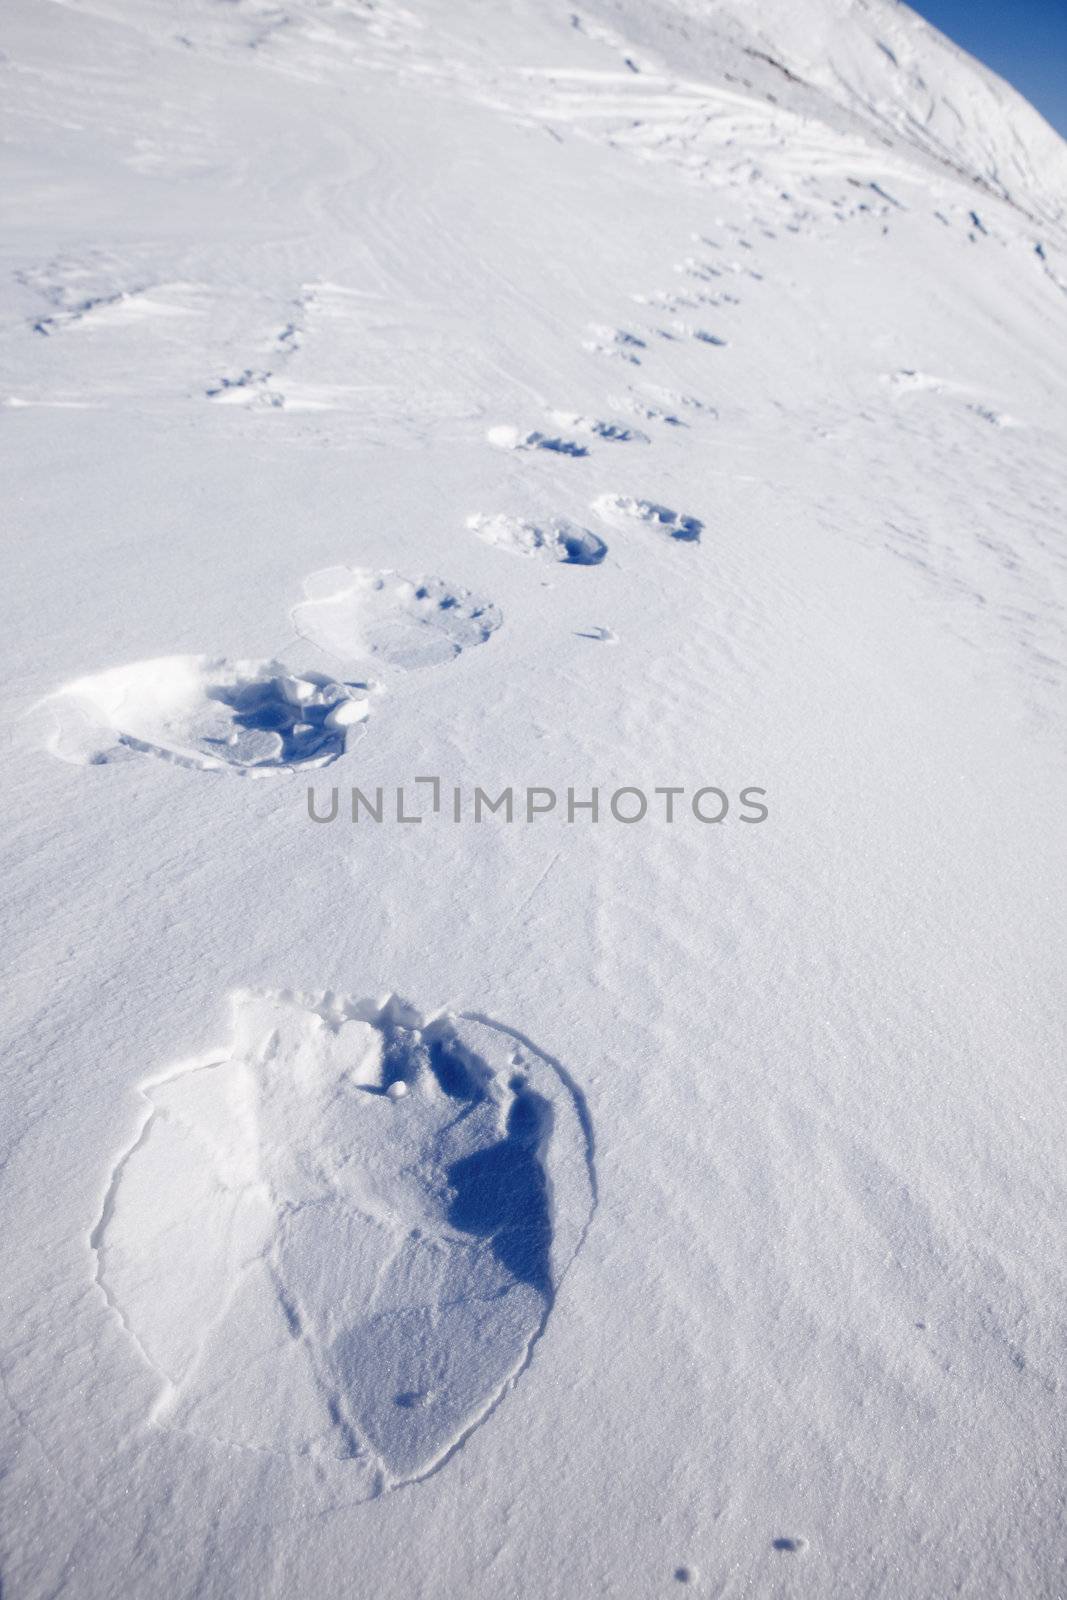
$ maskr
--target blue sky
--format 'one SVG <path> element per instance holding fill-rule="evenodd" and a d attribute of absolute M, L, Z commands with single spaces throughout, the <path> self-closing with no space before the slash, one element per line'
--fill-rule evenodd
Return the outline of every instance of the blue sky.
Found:
<path fill-rule="evenodd" d="M 909 0 L 911 7 L 1018 89 L 1060 133 L 1067 137 L 1067 0 Z"/>

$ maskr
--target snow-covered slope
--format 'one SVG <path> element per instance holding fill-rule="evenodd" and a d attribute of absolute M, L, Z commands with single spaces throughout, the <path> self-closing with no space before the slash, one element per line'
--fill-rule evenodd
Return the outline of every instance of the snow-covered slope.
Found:
<path fill-rule="evenodd" d="M 674 71 L 704 77 L 716 85 L 738 84 L 745 92 L 841 129 L 858 131 L 886 150 L 922 155 L 984 189 L 1048 219 L 1062 221 L 1067 200 L 1067 146 L 1016 91 L 965 54 L 899 0 L 725 0 L 657 0 L 637 10 L 622 0 L 599 0 L 595 13 L 629 28 L 631 38 L 647 38 Z"/>
<path fill-rule="evenodd" d="M 0 1562 L 4 1596 L 576 1597 L 1057 1595 L 1062 1571 L 1064 1089 L 1061 991 L 1067 149 L 1017 94 L 888 0 L 598 0 L 577 10 L 537 1 L 8 0 L 2 72 L 7 135 L 0 333 L 0 440 L 7 477 L 3 886 L 7 914 L 2 1182 L 11 1258 L 3 1319 Z"/>

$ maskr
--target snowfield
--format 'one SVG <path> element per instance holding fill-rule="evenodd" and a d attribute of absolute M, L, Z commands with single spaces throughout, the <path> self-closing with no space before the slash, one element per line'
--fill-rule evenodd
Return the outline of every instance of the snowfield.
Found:
<path fill-rule="evenodd" d="M 409 0 L 7 0 L 1 68 L 6 136 L 0 386 L 5 495 L 2 1192 L 8 1251 L 0 1365 L 0 1579 L 4 1599 L 565 1600 L 697 1595 L 886 1600 L 1062 1594 L 1067 1176 L 1063 1017 L 1064 507 L 1067 495 L 1067 145 L 1010 89 L 894 0 Z"/>

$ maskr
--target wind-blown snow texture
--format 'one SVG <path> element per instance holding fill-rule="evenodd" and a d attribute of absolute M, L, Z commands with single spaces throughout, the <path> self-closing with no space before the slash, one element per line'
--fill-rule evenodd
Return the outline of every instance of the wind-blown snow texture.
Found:
<path fill-rule="evenodd" d="M 0 420 L 7 475 L 3 883 L 8 917 L 2 1175 L 9 1262 L 3 1319 L 0 1562 L 4 1596 L 377 1597 L 786 1596 L 1056 1596 L 1062 1589 L 1067 1150 L 1058 956 L 1064 937 L 1061 834 L 1067 146 L 1006 86 L 890 0 L 500 0 L 278 0 L 8 0 L 1 72 L 7 129 Z M 432 774 L 451 789 L 601 788 L 602 812 L 454 821 L 448 804 L 416 825 L 348 819 L 352 785 L 371 798 Z M 765 788 L 765 822 L 609 818 L 615 788 Z"/>

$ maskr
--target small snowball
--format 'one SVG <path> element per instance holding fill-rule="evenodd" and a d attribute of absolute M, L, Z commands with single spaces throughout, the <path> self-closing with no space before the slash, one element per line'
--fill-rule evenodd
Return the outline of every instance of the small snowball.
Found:
<path fill-rule="evenodd" d="M 397 1080 L 388 1085 L 387 1094 L 390 1099 L 396 1101 L 406 1096 L 408 1092 L 408 1086 L 403 1080 Z"/>

